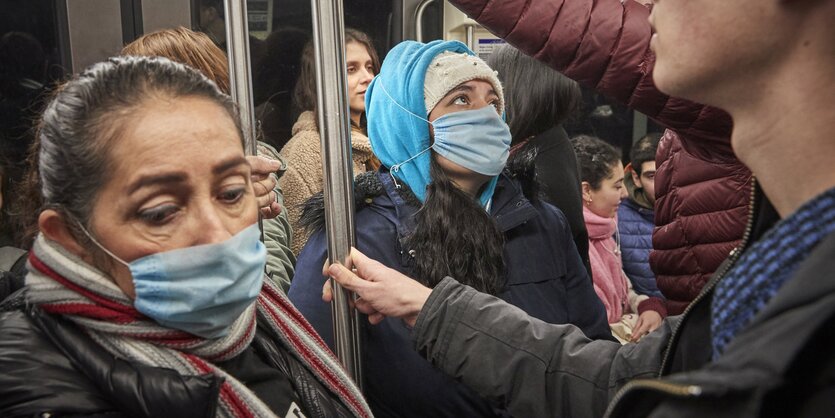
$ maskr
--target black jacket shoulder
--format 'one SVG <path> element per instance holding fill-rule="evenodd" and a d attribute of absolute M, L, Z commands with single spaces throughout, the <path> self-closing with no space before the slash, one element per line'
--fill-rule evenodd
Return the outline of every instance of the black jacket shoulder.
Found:
<path fill-rule="evenodd" d="M 208 417 L 214 416 L 221 380 L 213 376 L 181 376 L 173 370 L 139 365 L 112 356 L 74 325 L 65 320 L 46 314 L 35 308 L 27 308 L 0 313 L 0 416 L 38 416 L 44 413 L 64 415 L 101 416 L 116 417 L 120 416 L 149 417 L 157 416 Z"/>

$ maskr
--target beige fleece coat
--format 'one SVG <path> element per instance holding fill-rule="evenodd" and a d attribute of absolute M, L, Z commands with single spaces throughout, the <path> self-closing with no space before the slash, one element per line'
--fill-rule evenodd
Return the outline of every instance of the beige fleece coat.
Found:
<path fill-rule="evenodd" d="M 292 130 L 293 136 L 282 149 L 280 153 L 286 160 L 288 165 L 285 173 L 280 179 L 280 185 L 284 193 L 285 204 L 293 230 L 292 250 L 297 256 L 307 241 L 307 233 L 297 225 L 303 204 L 313 195 L 323 190 L 322 153 L 320 138 L 313 112 L 307 111 L 300 115 Z M 356 130 L 352 130 L 352 145 L 353 173 L 355 176 L 366 171 L 366 166 L 374 157 L 368 137 Z"/>

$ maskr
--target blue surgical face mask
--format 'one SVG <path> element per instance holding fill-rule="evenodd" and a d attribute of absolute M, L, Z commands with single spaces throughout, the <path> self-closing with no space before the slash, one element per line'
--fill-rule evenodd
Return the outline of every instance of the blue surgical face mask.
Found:
<path fill-rule="evenodd" d="M 476 110 L 461 111 L 447 114 L 437 118 L 431 123 L 434 129 L 434 142 L 431 148 L 435 150 L 438 154 L 463 167 L 486 176 L 495 176 L 501 173 L 507 161 L 511 140 L 511 135 L 507 125 L 493 106 L 486 106 Z"/>
<path fill-rule="evenodd" d="M 425 121 L 433 126 L 434 134 L 434 141 L 432 145 L 406 160 L 392 166 L 391 170 L 395 172 L 404 164 L 433 149 L 440 155 L 457 164 L 472 171 L 488 176 L 500 175 L 508 159 L 511 140 L 509 128 L 493 106 L 486 106 L 479 109 L 455 112 L 440 116 L 431 122 L 414 114 L 405 109 L 409 113 L 415 117 Z"/>
<path fill-rule="evenodd" d="M 116 260 L 128 267 L 132 275 L 136 294 L 134 305 L 137 310 L 164 326 L 180 330 L 208 339 L 218 338 L 227 335 L 231 326 L 256 299 L 261 290 L 266 260 L 266 248 L 260 241 L 260 232 L 257 224 L 253 224 L 227 240 L 219 243 L 195 246 L 157 253 L 127 263 L 102 246 L 84 230 L 94 243 Z"/>

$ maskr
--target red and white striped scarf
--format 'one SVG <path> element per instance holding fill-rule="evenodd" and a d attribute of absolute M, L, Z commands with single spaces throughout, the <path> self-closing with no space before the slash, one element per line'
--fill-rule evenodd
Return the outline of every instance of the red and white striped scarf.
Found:
<path fill-rule="evenodd" d="M 315 331 L 282 293 L 269 279 L 265 279 L 259 299 L 235 321 L 228 335 L 215 339 L 204 339 L 182 331 L 163 327 L 133 308 L 133 301 L 106 275 L 65 250 L 55 243 L 39 235 L 29 255 L 29 273 L 26 278 L 28 288 L 27 299 L 44 311 L 70 319 L 82 328 L 95 340 L 115 356 L 150 366 L 171 368 L 183 375 L 199 375 L 210 373 L 225 378 L 220 393 L 218 417 L 275 417 L 274 412 L 243 384 L 212 363 L 232 359 L 249 346 L 255 334 L 257 314 L 274 330 L 287 348 L 357 417 L 371 417 L 372 413 L 358 389 Z"/>

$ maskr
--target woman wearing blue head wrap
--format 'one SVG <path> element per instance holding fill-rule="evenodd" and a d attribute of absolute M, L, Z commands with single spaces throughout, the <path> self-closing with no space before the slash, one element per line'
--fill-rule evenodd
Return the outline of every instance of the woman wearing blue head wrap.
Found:
<path fill-rule="evenodd" d="M 532 179 L 533 157 L 526 167 L 506 167 L 511 134 L 502 118 L 504 103 L 502 87 L 494 71 L 461 43 L 437 41 L 426 44 L 408 41 L 392 48 L 366 94 L 367 129 L 373 150 L 384 166 L 378 172 L 362 175 L 355 181 L 357 247 L 369 256 L 432 287 L 446 276 L 468 278 L 468 285 L 500 297 L 547 322 L 577 324 L 589 337 L 611 339 L 604 309 L 581 262 L 564 215 L 554 207 L 539 201 Z M 384 320 L 381 324 L 364 328 L 364 368 L 368 398 L 376 416 L 500 416 L 504 413 L 459 383 L 435 370 L 411 348 L 408 329 L 398 320 Z M 320 273 L 327 252 L 320 198 L 309 201 L 301 220 L 313 233 L 299 257 L 290 298 L 332 347 L 331 307 L 320 300 L 324 279 Z"/>

